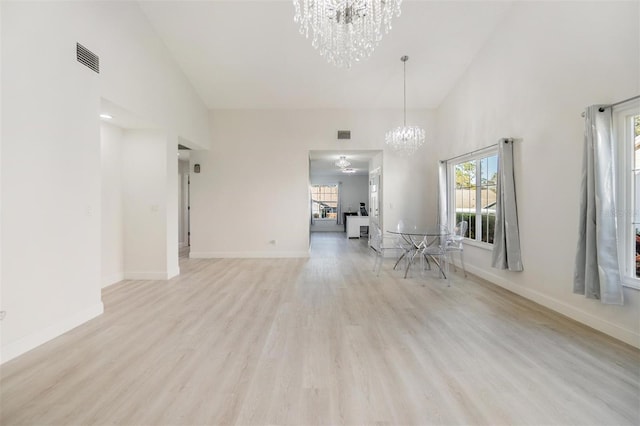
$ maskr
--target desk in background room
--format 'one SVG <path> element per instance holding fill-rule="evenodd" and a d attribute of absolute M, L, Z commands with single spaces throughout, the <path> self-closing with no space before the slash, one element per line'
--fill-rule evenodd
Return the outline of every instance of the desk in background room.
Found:
<path fill-rule="evenodd" d="M 347 217 L 350 216 L 356 216 L 359 214 L 356 212 L 343 212 L 343 218 L 344 232 L 347 232 Z"/>
<path fill-rule="evenodd" d="M 347 238 L 360 238 L 360 228 L 364 226 L 368 228 L 369 226 L 369 216 L 346 216 L 347 223 L 346 221 L 347 227 Z"/>

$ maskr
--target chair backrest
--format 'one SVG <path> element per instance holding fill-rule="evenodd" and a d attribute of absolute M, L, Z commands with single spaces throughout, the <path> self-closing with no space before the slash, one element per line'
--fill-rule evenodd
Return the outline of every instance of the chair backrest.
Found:
<path fill-rule="evenodd" d="M 468 226 L 468 221 L 462 221 L 457 223 L 455 228 L 454 228 L 453 232 L 447 242 L 447 249 L 463 250 L 463 246 L 462 244 L 467 232 Z"/>
<path fill-rule="evenodd" d="M 468 222 L 466 221 L 462 221 L 458 222 L 455 229 L 454 230 L 454 235 L 459 238 L 462 239 L 466 236 L 466 234 L 468 227 Z"/>
<path fill-rule="evenodd" d="M 374 222 L 371 222 L 371 231 L 369 236 L 370 242 L 371 247 L 378 252 L 383 248 L 383 237 L 382 232 L 378 225 Z"/>

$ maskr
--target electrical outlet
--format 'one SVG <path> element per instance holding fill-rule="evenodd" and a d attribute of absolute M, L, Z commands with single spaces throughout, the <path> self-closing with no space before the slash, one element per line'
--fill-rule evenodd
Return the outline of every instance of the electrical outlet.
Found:
<path fill-rule="evenodd" d="M 0 321 L 4 319 L 6 315 L 6 311 L 0 311 Z"/>
<path fill-rule="evenodd" d="M 277 240 L 275 239 L 271 240 L 270 239 L 270 244 L 273 245 L 277 245 Z"/>

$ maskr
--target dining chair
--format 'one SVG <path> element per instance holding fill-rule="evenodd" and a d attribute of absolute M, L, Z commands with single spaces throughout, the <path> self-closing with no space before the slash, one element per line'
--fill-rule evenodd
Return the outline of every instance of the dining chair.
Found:
<path fill-rule="evenodd" d="M 417 252 L 416 250 L 423 248 L 424 240 L 417 241 L 411 237 L 403 236 L 398 236 L 395 241 L 395 246 L 397 250 L 403 252 L 398 258 L 394 266 L 394 270 L 403 259 L 406 264 L 405 269 L 407 271 Z M 409 233 L 409 232 L 417 230 L 417 226 L 412 222 L 407 220 L 401 219 L 396 226 L 396 231 L 400 233 L 405 232 Z"/>
<path fill-rule="evenodd" d="M 452 237 L 449 230 L 446 226 L 440 226 L 440 236 L 436 237 L 429 241 L 425 238 L 421 252 L 421 262 L 426 262 L 429 269 L 431 269 L 430 259 L 436 262 L 440 273 L 444 279 L 447 279 L 448 271 L 447 246 L 448 242 Z"/>
<path fill-rule="evenodd" d="M 446 253 L 451 260 L 451 254 L 455 252 L 459 252 L 460 260 L 464 276 L 467 277 L 466 271 L 464 263 L 464 253 L 463 255 L 464 247 L 463 243 L 468 227 L 468 221 L 459 221 L 450 236 L 446 241 L 445 245 L 445 249 Z M 454 265 L 454 271 L 455 269 L 455 263 Z"/>
<path fill-rule="evenodd" d="M 403 250 L 398 245 L 397 238 L 385 238 L 381 230 L 374 222 L 371 223 L 370 242 L 370 246 L 372 247 L 376 254 L 373 271 L 376 272 L 376 276 L 379 276 L 380 270 L 385 257 L 385 253 L 389 251 L 396 251 Z"/>

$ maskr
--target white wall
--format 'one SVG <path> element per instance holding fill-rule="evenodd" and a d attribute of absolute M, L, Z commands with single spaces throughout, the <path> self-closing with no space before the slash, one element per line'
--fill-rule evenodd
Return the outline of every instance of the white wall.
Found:
<path fill-rule="evenodd" d="M 2 149 L 2 257 L 2 309 L 7 311 L 2 330 L 2 362 L 103 312 L 100 297 L 100 153 L 98 117 L 99 89 L 98 75 L 74 63 L 75 42 L 69 32 L 53 30 L 47 9 L 40 11 L 37 6 L 2 2 L 2 102 L 3 106 Z"/>
<path fill-rule="evenodd" d="M 120 281 L 124 279 L 124 267 L 123 188 L 122 166 L 123 158 L 123 131 L 118 127 L 103 123 L 100 127 L 102 196 L 101 254 L 101 282 L 104 287 Z"/>
<path fill-rule="evenodd" d="M 210 141 L 208 125 L 208 112 L 204 104 L 153 29 L 135 1 L 117 1 L 113 2 L 88 2 L 84 5 L 73 5 L 72 15 L 64 16 L 73 18 L 72 24 L 76 26 L 81 19 L 94 36 L 89 39 L 89 34 L 83 34 L 84 38 L 90 40 L 86 46 L 100 55 L 102 96 L 127 109 L 131 112 L 152 122 L 159 128 L 167 129 L 179 135 L 182 143 L 191 147 L 208 148 Z"/>
<path fill-rule="evenodd" d="M 101 233 L 100 134 L 98 117 L 100 98 L 106 98 L 174 135 L 182 140 L 201 147 L 208 146 L 208 115 L 206 109 L 151 27 L 135 2 L 1 2 L 2 110 L 2 245 L 1 310 L 6 310 L 1 339 L 3 362 L 40 344 L 101 313 Z M 101 73 L 97 74 L 75 61 L 76 41 L 100 55 Z M 166 184 L 165 203 L 177 202 L 176 171 Z M 177 264 L 177 218 L 175 219 L 175 236 L 171 235 Z"/>
<path fill-rule="evenodd" d="M 301 111 L 259 110 L 214 110 L 211 115 L 213 140 L 212 150 L 192 152 L 191 164 L 200 163 L 203 172 L 191 175 L 191 257 L 239 257 L 308 256 L 309 240 L 309 150 L 384 149 L 384 222 L 393 228 L 401 217 L 412 218 L 420 223 L 435 222 L 436 195 L 428 190 L 435 188 L 435 183 L 427 181 L 425 171 L 434 136 L 432 113 L 426 110 L 408 112 L 408 121 L 425 127 L 429 141 L 421 156 L 401 158 L 383 148 L 384 133 L 402 122 L 402 110 L 380 111 L 305 110 Z M 336 141 L 337 129 L 352 129 L 352 141 Z M 271 245 L 270 240 L 278 240 L 278 245 Z"/>
<path fill-rule="evenodd" d="M 178 238 L 177 233 L 178 225 L 177 212 L 178 208 L 177 197 L 177 141 L 162 132 L 153 130 L 125 130 L 124 135 L 122 175 L 123 179 L 124 267 L 124 274 L 126 279 L 167 279 L 179 274 L 177 262 Z M 174 191 L 175 197 L 169 197 L 167 191 Z M 170 184 L 170 180 L 175 183 L 175 188 Z"/>
<path fill-rule="evenodd" d="M 0 243 L 0 312 L 0 316 L 4 315 L 3 307 L 4 307 L 2 296 L 2 263 L 3 259 L 2 254 L 2 244 Z M 2 202 L 2 174 L 0 171 L 0 242 L 2 241 Z M 2 134 L 3 136 L 2 127 L 2 122 L 3 118 L 2 113 L 2 103 L 0 100 L 0 164 L 2 164 Z M 2 86 L 2 55 L 0 55 L 0 91 Z M 1 317 L 0 320 L 0 336 L 4 335 L 3 334 L 3 322 Z M 2 22 L 2 9 L 0 6 L 0 26 Z M 0 50 L 2 45 L 2 33 L 0 30 Z M 0 353 L 0 364 L 2 361 L 3 357 Z M 1 346 L 1 340 L 0 342 L 0 348 Z"/>
<path fill-rule="evenodd" d="M 501 136 L 523 139 L 515 145 L 517 191 L 524 273 L 511 273 L 490 268 L 490 252 L 471 246 L 465 247 L 465 259 L 471 271 L 511 290 L 634 345 L 640 346 L 640 291 L 625 288 L 626 306 L 607 306 L 572 293 L 572 278 L 577 239 L 577 219 L 583 135 L 583 121 L 579 114 L 590 104 L 614 102 L 640 93 L 639 2 L 516 2 L 509 15 L 438 110 L 437 158 L 444 159 L 495 143 Z M 437 177 L 436 162 L 431 161 L 430 179 Z"/>

